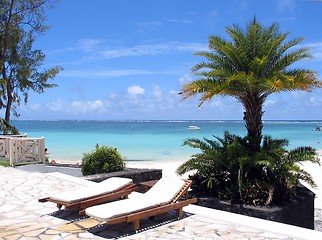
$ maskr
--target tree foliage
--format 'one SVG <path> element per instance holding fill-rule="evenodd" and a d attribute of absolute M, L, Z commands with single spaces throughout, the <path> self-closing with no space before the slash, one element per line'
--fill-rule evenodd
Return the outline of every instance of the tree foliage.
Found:
<path fill-rule="evenodd" d="M 18 129 L 13 126 L 12 125 L 2 118 L 0 118 L 0 131 L 7 131 L 8 134 L 18 135 L 19 133 Z"/>
<path fill-rule="evenodd" d="M 37 35 L 44 33 L 49 28 L 44 24 L 46 19 L 45 12 L 47 8 L 51 7 L 53 2 L 50 0 L 2 0 L 0 3 L 0 90 L 0 109 L 5 108 L 5 121 L 10 122 L 11 111 L 15 116 L 19 116 L 16 109 L 23 101 L 26 105 L 28 101 L 28 92 L 31 90 L 38 93 L 43 93 L 46 89 L 57 86 L 47 81 L 54 79 L 61 69 L 61 67 L 57 66 L 46 69 L 42 67 L 45 60 L 45 55 L 40 49 L 32 49 Z"/>
<path fill-rule="evenodd" d="M 251 147 L 255 150 L 259 150 L 262 137 L 262 128 L 263 104 L 269 95 L 285 91 L 310 91 L 316 88 L 322 87 L 321 82 L 317 80 L 317 74 L 309 69 L 297 68 L 291 68 L 291 65 L 303 59 L 311 58 L 307 48 L 295 47 L 304 39 L 298 38 L 287 40 L 289 33 L 281 33 L 277 24 L 273 24 L 268 27 L 262 26 L 255 18 L 247 25 L 245 30 L 236 25 L 225 29 L 231 40 L 229 41 L 218 36 L 210 36 L 208 40 L 209 51 L 202 51 L 195 54 L 203 57 L 207 60 L 197 64 L 192 69 L 193 73 L 199 78 L 184 85 L 181 93 L 184 99 L 200 94 L 200 106 L 206 101 L 210 101 L 215 96 L 230 96 L 236 98 L 242 105 L 244 109 L 244 117 Z"/>

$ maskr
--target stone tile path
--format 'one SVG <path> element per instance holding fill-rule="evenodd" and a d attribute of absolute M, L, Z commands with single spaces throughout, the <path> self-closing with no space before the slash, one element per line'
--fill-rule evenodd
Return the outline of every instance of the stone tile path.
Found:
<path fill-rule="evenodd" d="M 248 217 L 191 205 L 185 208 L 185 217 L 178 221 L 172 212 L 151 220 L 146 219 L 141 222 L 142 228 L 139 232 L 133 232 L 130 224 L 107 225 L 88 217 L 80 215 L 76 212 L 63 210 L 58 211 L 54 203 L 39 203 L 37 199 L 65 190 L 82 186 L 89 186 L 94 183 L 85 180 L 57 173 L 32 173 L 13 168 L 0 167 L 0 239 L 44 239 L 124 239 L 128 240 L 141 239 L 167 239 L 171 240 L 182 239 L 207 240 L 213 239 L 224 240 L 230 240 L 235 239 L 239 240 L 248 239 L 270 240 L 275 239 L 287 240 L 308 239 L 322 239 L 322 232 L 315 231 Z"/>

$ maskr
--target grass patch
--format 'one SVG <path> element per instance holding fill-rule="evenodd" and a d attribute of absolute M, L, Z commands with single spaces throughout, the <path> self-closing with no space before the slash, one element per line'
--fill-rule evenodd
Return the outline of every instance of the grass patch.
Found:
<path fill-rule="evenodd" d="M 10 167 L 10 161 L 8 160 L 0 160 L 0 166 L 9 167 Z"/>

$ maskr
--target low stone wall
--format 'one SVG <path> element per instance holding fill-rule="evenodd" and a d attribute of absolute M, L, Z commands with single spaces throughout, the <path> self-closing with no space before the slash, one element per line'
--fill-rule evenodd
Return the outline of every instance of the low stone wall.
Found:
<path fill-rule="evenodd" d="M 299 185 L 297 190 L 298 194 L 297 193 L 298 198 L 291 201 L 288 205 L 284 206 L 276 207 L 256 207 L 248 205 L 234 204 L 230 204 L 230 202 L 224 201 L 220 201 L 214 198 L 198 198 L 198 202 L 195 204 L 202 206 L 211 208 L 235 213 L 249 216 L 273 221 L 297 226 L 312 229 L 314 229 L 314 202 L 315 194 L 311 191 L 302 185 Z"/>
<path fill-rule="evenodd" d="M 75 171 L 73 170 L 79 171 L 80 176 L 76 177 L 81 177 L 88 180 L 96 182 L 100 182 L 111 177 L 120 177 L 131 178 L 135 184 L 139 184 L 141 182 L 160 179 L 162 176 L 162 169 L 144 169 L 132 168 L 128 168 L 123 171 L 120 171 L 107 173 L 92 175 L 84 176 L 82 177 L 81 169 L 81 165 L 69 164 L 62 164 L 50 163 L 46 166 L 53 167 L 64 169 L 70 169 L 70 171 Z"/>
<path fill-rule="evenodd" d="M 131 178 L 135 184 L 139 184 L 141 182 L 160 179 L 162 176 L 162 170 L 160 169 L 144 169 L 128 168 L 127 170 L 121 171 L 108 173 L 100 174 L 86 176 L 82 177 L 88 180 L 96 182 L 100 182 L 111 177 L 120 177 Z"/>

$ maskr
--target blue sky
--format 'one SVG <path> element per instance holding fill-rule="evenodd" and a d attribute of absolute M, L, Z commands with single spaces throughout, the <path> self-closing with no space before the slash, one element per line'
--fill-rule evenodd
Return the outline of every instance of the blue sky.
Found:
<path fill-rule="evenodd" d="M 60 0 L 54 8 L 47 11 L 48 23 L 52 28 L 43 35 L 38 38 L 34 48 L 41 49 L 46 55 L 45 67 L 60 65 L 65 69 L 55 79 L 54 83 L 58 84 L 57 88 L 49 89 L 43 94 L 30 93 L 28 105 L 19 106 L 20 119 L 35 119 L 136 120 L 146 119 L 161 120 L 170 119 L 241 120 L 243 111 L 241 104 L 231 97 L 216 97 L 210 102 L 205 103 L 202 108 L 198 109 L 198 97 L 183 101 L 178 94 L 183 85 L 195 78 L 191 73 L 192 66 L 204 59 L 193 54 L 200 50 L 207 50 L 207 40 L 210 35 L 218 35 L 226 38 L 225 28 L 237 24 L 243 27 L 256 16 L 259 22 L 267 26 L 275 22 L 279 24 L 281 32 L 290 32 L 290 38 L 305 37 L 301 45 L 310 47 L 314 58 L 307 61 L 301 61 L 297 66 L 314 70 L 322 79 L 322 1 L 286 0 L 229 0 L 225 1 L 215 0 L 96 0 Z M 322 90 L 317 90 L 311 93 L 301 92 L 283 93 L 270 96 L 264 104 L 264 119 L 281 120 L 313 120 L 322 119 Z"/>

